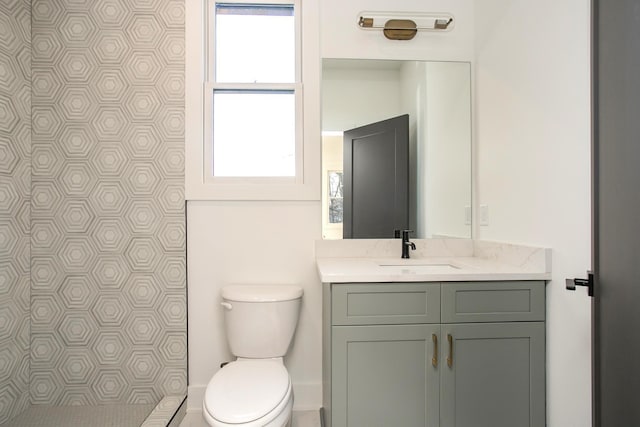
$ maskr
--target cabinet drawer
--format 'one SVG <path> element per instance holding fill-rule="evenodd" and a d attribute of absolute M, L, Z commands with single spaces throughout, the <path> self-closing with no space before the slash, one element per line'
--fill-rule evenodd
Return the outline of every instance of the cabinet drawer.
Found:
<path fill-rule="evenodd" d="M 429 323 L 440 323 L 440 283 L 387 283 L 383 284 L 369 283 L 357 283 L 355 284 L 334 284 L 332 290 L 332 325 L 406 324 Z"/>
<path fill-rule="evenodd" d="M 544 282 L 538 281 L 507 281 L 503 282 L 462 282 L 442 283 L 442 323 L 491 322 L 518 321 L 543 321 L 545 317 L 545 289 Z"/>

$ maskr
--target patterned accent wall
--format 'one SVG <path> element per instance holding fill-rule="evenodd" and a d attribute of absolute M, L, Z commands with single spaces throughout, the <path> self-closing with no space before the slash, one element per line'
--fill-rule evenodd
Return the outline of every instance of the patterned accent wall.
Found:
<path fill-rule="evenodd" d="M 32 0 L 32 96 L 31 359 L 30 390 L 32 403 L 52 405 L 126 403 L 156 403 L 164 395 L 186 394 L 186 290 L 184 192 L 184 0 Z"/>
<path fill-rule="evenodd" d="M 28 407 L 29 401 L 29 280 L 30 258 L 29 230 L 30 224 L 30 125 L 30 71 L 31 65 L 30 28 L 31 24 L 30 1 L 26 0 L 4 1 L 0 1 L 0 425 Z"/>

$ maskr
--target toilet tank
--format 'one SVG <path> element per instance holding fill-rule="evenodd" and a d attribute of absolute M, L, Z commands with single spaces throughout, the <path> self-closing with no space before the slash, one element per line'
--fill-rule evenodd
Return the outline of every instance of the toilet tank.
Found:
<path fill-rule="evenodd" d="M 298 320 L 303 290 L 298 286 L 272 285 L 238 285 L 223 287 L 222 292 L 226 335 L 232 354 L 238 357 L 249 358 L 266 358 L 283 357 L 287 352 L 295 332 Z"/>

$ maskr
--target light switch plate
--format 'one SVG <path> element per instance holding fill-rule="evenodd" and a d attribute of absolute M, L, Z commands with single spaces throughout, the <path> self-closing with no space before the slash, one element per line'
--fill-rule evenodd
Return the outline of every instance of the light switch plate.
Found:
<path fill-rule="evenodd" d="M 464 207 L 464 217 L 465 225 L 471 225 L 472 221 L 472 211 L 471 206 L 468 206 L 468 205 Z"/>
<path fill-rule="evenodd" d="M 489 218 L 488 205 L 480 205 L 479 212 L 479 225 L 484 226 L 488 226 L 489 224 Z"/>

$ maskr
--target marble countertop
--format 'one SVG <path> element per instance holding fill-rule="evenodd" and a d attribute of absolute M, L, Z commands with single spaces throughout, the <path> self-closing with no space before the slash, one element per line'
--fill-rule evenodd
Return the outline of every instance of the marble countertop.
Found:
<path fill-rule="evenodd" d="M 414 240 L 418 248 L 417 255 L 409 259 L 403 259 L 398 255 L 391 255 L 398 243 L 396 239 L 374 241 L 348 242 L 349 250 L 337 250 L 339 244 L 331 243 L 316 248 L 318 273 L 323 283 L 372 282 L 419 282 L 523 280 L 551 280 L 551 253 L 550 249 L 489 242 L 449 240 Z"/>

